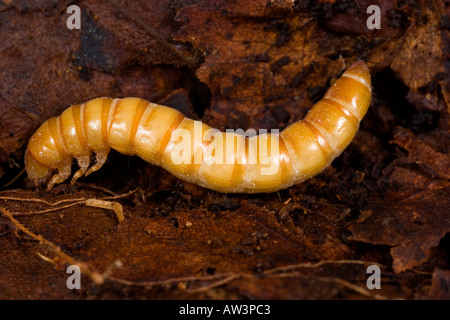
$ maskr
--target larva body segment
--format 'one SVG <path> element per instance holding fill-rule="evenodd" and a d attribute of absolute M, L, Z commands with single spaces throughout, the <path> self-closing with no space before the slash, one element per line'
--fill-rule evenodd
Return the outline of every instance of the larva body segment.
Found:
<path fill-rule="evenodd" d="M 31 138 L 25 154 L 25 164 L 29 178 L 38 183 L 45 182 L 53 170 L 57 169 L 58 173 L 52 176 L 46 187 L 50 188 L 70 177 L 73 158 L 77 159 L 80 168 L 73 176 L 72 183 L 82 176 L 97 170 L 103 165 L 111 148 L 128 155 L 137 155 L 149 163 L 161 166 L 179 178 L 219 192 L 244 193 L 273 192 L 304 181 L 321 172 L 346 148 L 353 138 L 370 104 L 371 97 L 370 74 L 365 62 L 358 62 L 351 67 L 333 84 L 324 97 L 313 107 L 305 118 L 292 124 L 280 133 L 270 133 L 249 137 L 235 133 L 218 131 L 198 121 L 187 118 L 175 109 L 151 103 L 140 98 L 126 98 L 122 99 L 98 98 L 81 105 L 71 106 L 58 117 L 47 120 Z M 96 153 L 96 163 L 89 169 L 91 153 Z"/>

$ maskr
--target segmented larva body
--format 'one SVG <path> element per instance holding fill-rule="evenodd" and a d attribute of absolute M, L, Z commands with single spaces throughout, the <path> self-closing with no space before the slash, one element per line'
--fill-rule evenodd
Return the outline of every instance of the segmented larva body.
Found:
<path fill-rule="evenodd" d="M 353 138 L 369 106 L 371 98 L 370 74 L 367 65 L 363 62 L 358 62 L 348 69 L 330 88 L 324 97 L 309 112 L 305 118 L 290 125 L 279 134 L 268 133 L 266 139 L 270 150 L 279 150 L 269 154 L 271 162 L 277 164 L 277 170 L 271 174 L 263 174 L 268 165 L 257 157 L 255 162 L 249 161 L 249 150 L 259 150 L 258 136 L 249 137 L 229 132 L 223 133 L 209 141 L 204 141 L 204 133 L 211 128 L 186 117 L 175 109 L 151 103 L 145 100 L 137 98 L 114 99 L 110 98 L 98 98 L 81 105 L 71 106 L 58 117 L 52 118 L 45 122 L 30 139 L 25 156 L 25 164 L 29 178 L 38 183 L 46 182 L 56 168 L 57 172 L 50 179 L 47 186 L 49 190 L 56 184 L 65 181 L 70 175 L 73 158 L 77 159 L 80 169 L 73 175 L 72 184 L 81 176 L 87 175 L 101 168 L 106 160 L 111 148 L 128 155 L 137 155 L 149 163 L 160 166 L 179 178 L 219 192 L 243 193 L 273 192 L 304 181 L 321 172 L 343 151 Z M 178 163 L 172 160 L 178 140 L 172 136 L 176 129 L 183 129 L 194 137 L 190 142 L 192 153 L 192 159 L 200 156 L 201 162 Z M 211 160 L 211 157 L 222 153 L 233 161 L 220 163 Z M 224 149 L 227 142 L 233 141 L 233 149 L 225 155 Z M 96 163 L 88 169 L 92 152 L 96 153 Z M 200 128 L 201 135 L 193 133 Z"/>

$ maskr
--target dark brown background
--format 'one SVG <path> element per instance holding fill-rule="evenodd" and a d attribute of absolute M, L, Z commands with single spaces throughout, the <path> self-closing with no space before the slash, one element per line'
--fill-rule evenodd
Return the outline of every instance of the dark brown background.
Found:
<path fill-rule="evenodd" d="M 0 208 L 0 299 L 131 299 L 196 298 L 307 299 L 450 298 L 450 187 L 450 120 L 450 5 L 448 1 L 269 1 L 265 0 L 63 1 L 4 1 L 0 1 L 0 172 Z M 100 96 L 137 96 L 178 109 L 217 128 L 281 128 L 303 117 L 342 71 L 360 58 L 370 65 L 373 84 L 373 102 L 352 144 L 323 173 L 302 184 L 269 195 L 228 195 L 207 190 L 177 179 L 135 157 L 127 157 L 113 152 L 102 170 L 72 186 L 63 183 L 50 192 L 35 189 L 23 172 L 23 156 L 27 141 L 41 123 L 72 105 Z M 126 219 L 119 224 L 112 211 L 80 205 L 64 208 L 35 201 L 94 198 L 124 194 L 136 189 L 135 193 L 113 200 L 123 205 Z M 66 289 L 66 269 L 72 260 L 83 265 L 82 290 Z M 382 266 L 382 290 L 366 289 L 366 268 L 375 262 Z M 381 6 L 381 30 L 371 31 L 366 28 L 366 7 L 372 3 Z M 82 30 L 66 29 L 67 5 L 76 4 L 82 8 Z M 121 260 L 122 268 L 112 268 L 116 260 Z M 54 211 L 38 214 L 28 214 L 49 209 Z"/>

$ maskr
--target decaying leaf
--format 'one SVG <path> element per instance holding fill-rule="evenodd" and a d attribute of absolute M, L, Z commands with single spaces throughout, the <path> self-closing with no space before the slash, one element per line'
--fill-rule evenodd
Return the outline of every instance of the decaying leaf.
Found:
<path fill-rule="evenodd" d="M 421 23 L 417 23 L 410 28 L 405 36 L 402 46 L 398 51 L 394 59 L 391 64 L 392 69 L 399 73 L 407 86 L 413 90 L 422 87 L 431 81 L 436 74 L 443 71 L 441 59 L 442 46 L 439 25 L 439 20 L 435 18 L 436 13 L 425 7 L 422 13 L 423 17 Z"/>
<path fill-rule="evenodd" d="M 205 61 L 197 71 L 198 78 L 209 86 L 212 94 L 211 106 L 203 118 L 213 126 L 220 127 L 235 125 L 239 128 L 277 128 L 291 120 L 301 118 L 311 106 L 305 89 L 310 88 L 309 97 L 322 94 L 329 78 L 338 74 L 344 68 L 343 61 L 332 61 L 320 53 L 328 48 L 323 42 L 324 34 L 310 14 L 294 11 L 294 2 L 288 1 L 271 2 L 257 1 L 251 3 L 247 1 L 204 1 L 199 5 L 183 9 L 177 16 L 178 20 L 187 22 L 176 38 L 182 41 L 189 41 L 204 53 Z"/>

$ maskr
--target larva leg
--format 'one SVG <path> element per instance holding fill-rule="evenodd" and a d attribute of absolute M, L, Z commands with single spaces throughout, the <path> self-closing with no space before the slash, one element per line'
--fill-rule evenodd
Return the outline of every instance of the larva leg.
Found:
<path fill-rule="evenodd" d="M 105 163 L 107 159 L 108 153 L 107 151 L 100 151 L 96 153 L 96 163 L 86 172 L 85 176 L 87 176 L 92 173 L 100 169 Z"/>
<path fill-rule="evenodd" d="M 71 181 L 71 184 L 74 184 L 78 178 L 79 178 L 85 174 L 89 166 L 90 162 L 90 156 L 88 155 L 84 156 L 81 156 L 77 157 L 77 161 L 80 168 L 74 175 Z"/>
<path fill-rule="evenodd" d="M 47 189 L 51 190 L 55 184 L 57 184 L 61 183 L 67 179 L 71 174 L 71 169 L 72 159 L 70 158 L 66 160 L 57 168 L 58 172 L 57 174 L 53 175 L 48 184 Z"/>

